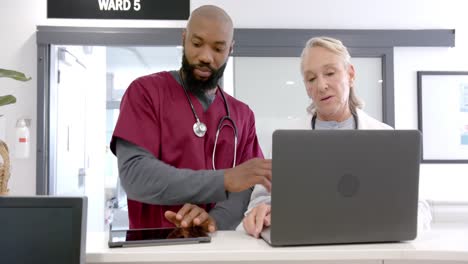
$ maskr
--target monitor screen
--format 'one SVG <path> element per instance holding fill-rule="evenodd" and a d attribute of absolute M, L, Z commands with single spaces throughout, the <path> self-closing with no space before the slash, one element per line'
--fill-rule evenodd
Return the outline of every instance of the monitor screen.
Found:
<path fill-rule="evenodd" d="M 86 208 L 85 198 L 79 197 L 54 197 L 39 196 L 35 197 L 0 197 L 0 255 L 3 263 L 35 263 L 42 262 L 52 264 L 59 263 L 84 264 L 85 246 L 86 219 L 83 212 L 83 208 Z"/>

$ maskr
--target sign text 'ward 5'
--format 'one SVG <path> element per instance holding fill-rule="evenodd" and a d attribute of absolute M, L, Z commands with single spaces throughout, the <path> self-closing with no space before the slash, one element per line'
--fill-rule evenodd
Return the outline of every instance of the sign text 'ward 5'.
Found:
<path fill-rule="evenodd" d="M 137 19 L 160 20 L 187 20 L 190 13 L 190 0 L 102 0 L 47 0 L 47 18 L 54 18 L 92 19 Z"/>

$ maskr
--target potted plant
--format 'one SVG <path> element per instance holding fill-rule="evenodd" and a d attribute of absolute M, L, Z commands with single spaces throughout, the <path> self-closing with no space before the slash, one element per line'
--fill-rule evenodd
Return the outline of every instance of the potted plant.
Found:
<path fill-rule="evenodd" d="M 0 138 L 0 155 L 2 159 L 0 162 L 0 195 L 5 195 L 9 193 L 8 185 L 8 181 L 10 177 L 10 162 L 8 148 L 6 143 Z M 26 82 L 24 81 L 29 81 L 32 77 L 26 77 L 24 73 L 19 72 L 11 70 L 3 69 L 0 68 L 0 78 L 10 78 L 16 80 Z M 0 107 L 5 105 L 12 104 L 16 103 L 16 98 L 12 95 L 0 95 Z"/>

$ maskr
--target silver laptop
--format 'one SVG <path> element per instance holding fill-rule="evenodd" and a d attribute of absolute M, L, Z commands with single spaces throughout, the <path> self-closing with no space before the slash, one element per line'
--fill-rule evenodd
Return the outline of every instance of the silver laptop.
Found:
<path fill-rule="evenodd" d="M 416 130 L 278 130 L 273 133 L 272 204 L 271 227 L 260 234 L 270 244 L 274 246 L 351 243 L 384 242 L 411 240 L 416 237 L 418 196 L 419 168 L 421 157 L 421 133 Z"/>

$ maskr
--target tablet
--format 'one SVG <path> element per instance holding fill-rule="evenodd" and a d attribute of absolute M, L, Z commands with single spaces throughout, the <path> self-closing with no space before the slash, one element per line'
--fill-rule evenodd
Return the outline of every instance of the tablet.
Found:
<path fill-rule="evenodd" d="M 139 229 L 113 230 L 109 231 L 109 240 L 108 245 L 110 248 L 121 247 L 149 246 L 162 245 L 187 244 L 211 242 L 211 237 L 201 227 L 195 226 L 197 227 L 181 228 L 161 228 Z"/>

